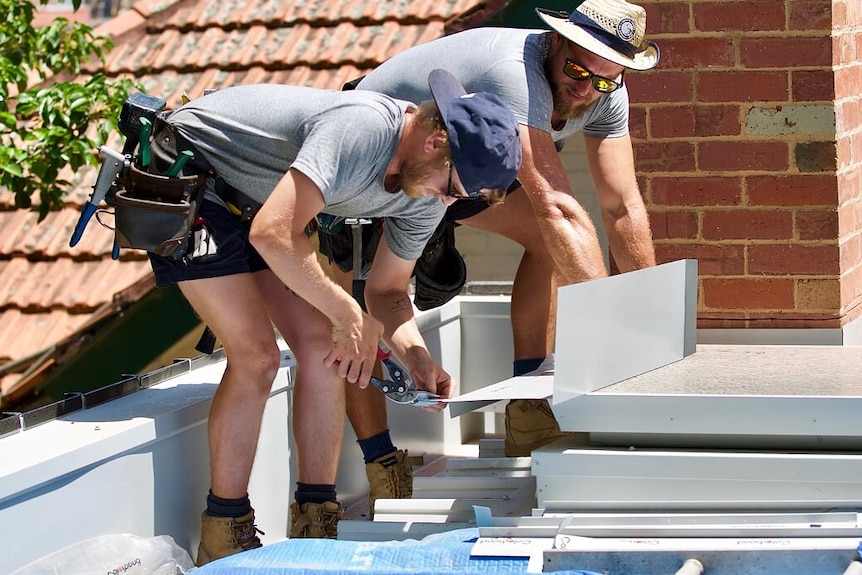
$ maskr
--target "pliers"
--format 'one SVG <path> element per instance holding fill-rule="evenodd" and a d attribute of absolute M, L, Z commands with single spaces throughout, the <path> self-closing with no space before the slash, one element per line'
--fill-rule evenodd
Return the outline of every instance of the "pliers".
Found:
<path fill-rule="evenodd" d="M 382 379 L 371 377 L 371 384 L 380 391 L 391 401 L 398 404 L 422 407 L 432 406 L 437 404 L 440 396 L 435 393 L 417 389 L 412 378 L 399 362 L 393 357 L 391 351 L 378 348 L 377 357 L 386 368 L 391 379 Z"/>

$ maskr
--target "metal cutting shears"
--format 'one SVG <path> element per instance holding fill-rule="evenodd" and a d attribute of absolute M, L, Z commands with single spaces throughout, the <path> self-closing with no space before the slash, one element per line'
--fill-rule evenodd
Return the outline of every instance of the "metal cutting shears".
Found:
<path fill-rule="evenodd" d="M 424 407 L 436 405 L 439 399 L 439 394 L 417 389 L 412 378 L 404 368 L 392 355 L 391 350 L 385 350 L 379 347 L 376 355 L 387 371 L 390 379 L 381 379 L 371 376 L 371 384 L 380 391 L 391 401 L 398 404 Z"/>

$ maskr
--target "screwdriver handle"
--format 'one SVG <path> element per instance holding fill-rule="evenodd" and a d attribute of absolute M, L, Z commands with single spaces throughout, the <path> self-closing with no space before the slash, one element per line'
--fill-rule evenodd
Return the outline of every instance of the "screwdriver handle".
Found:
<path fill-rule="evenodd" d="M 183 150 L 178 156 L 167 172 L 167 176 L 172 178 L 179 176 L 183 168 L 188 161 L 194 159 L 194 154 L 188 150 Z"/>
<path fill-rule="evenodd" d="M 152 132 L 152 124 L 146 117 L 141 117 L 139 121 L 141 126 L 140 137 L 140 163 L 142 168 L 148 167 L 150 163 L 150 139 Z"/>

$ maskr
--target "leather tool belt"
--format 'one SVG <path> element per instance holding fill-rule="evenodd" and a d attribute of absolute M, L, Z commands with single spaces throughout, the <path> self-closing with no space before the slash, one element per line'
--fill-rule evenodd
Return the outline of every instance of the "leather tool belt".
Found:
<path fill-rule="evenodd" d="M 139 167 L 139 159 L 132 163 L 127 179 L 115 196 L 115 240 L 119 247 L 145 250 L 152 253 L 181 260 L 187 250 L 190 236 L 203 197 L 210 171 L 204 159 L 186 142 L 176 132 L 165 120 L 166 113 L 161 113 L 156 118 L 153 131 L 153 163 L 146 167 Z M 170 170 L 170 164 L 176 161 L 179 146 L 194 153 L 194 159 L 183 175 L 172 176 L 162 175 Z M 140 146 L 149 146 L 150 142 L 141 142 Z"/>
<path fill-rule="evenodd" d="M 130 170 L 128 188 L 117 192 L 115 199 L 115 239 L 121 248 L 141 249 L 160 255 L 177 259 L 182 258 L 203 195 L 207 174 L 176 177 L 171 177 L 147 173 L 133 166 Z"/>
<path fill-rule="evenodd" d="M 215 192 L 228 206 L 231 212 L 241 218 L 242 222 L 248 222 L 252 220 L 259 210 L 262 204 L 252 199 L 229 184 L 220 176 L 216 175 L 214 187 Z"/>

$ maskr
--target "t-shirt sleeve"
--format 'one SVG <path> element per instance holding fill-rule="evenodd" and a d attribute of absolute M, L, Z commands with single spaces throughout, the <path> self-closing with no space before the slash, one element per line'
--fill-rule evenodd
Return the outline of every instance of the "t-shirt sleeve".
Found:
<path fill-rule="evenodd" d="M 376 173 L 368 170 L 369 159 L 376 158 L 385 152 L 390 141 L 392 128 L 375 112 L 369 112 L 364 106 L 345 106 L 328 111 L 323 121 L 310 121 L 307 126 L 308 130 L 296 158 L 290 167 L 297 169 L 313 181 L 322 193 L 325 203 L 330 203 L 338 191 L 344 189 L 362 190 L 370 185 Z"/>
<path fill-rule="evenodd" d="M 445 213 L 445 205 L 437 198 L 416 198 L 411 213 L 401 217 L 384 218 L 384 234 L 388 246 L 395 255 L 406 260 L 415 260 L 420 257 L 426 244 L 442 219 Z"/>

